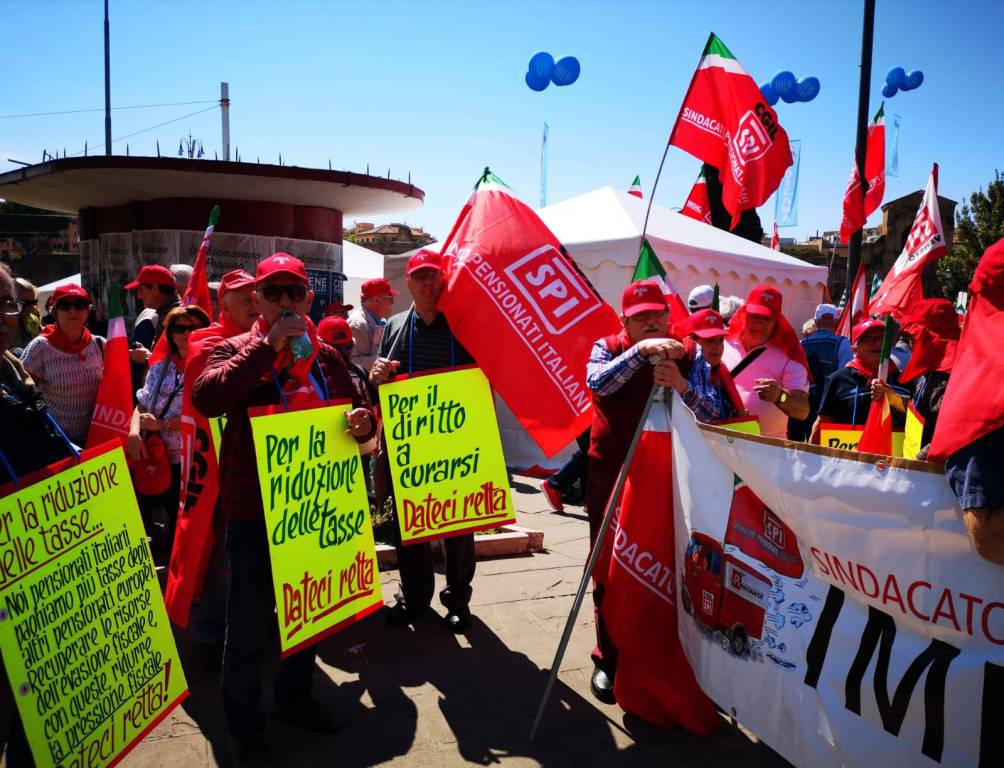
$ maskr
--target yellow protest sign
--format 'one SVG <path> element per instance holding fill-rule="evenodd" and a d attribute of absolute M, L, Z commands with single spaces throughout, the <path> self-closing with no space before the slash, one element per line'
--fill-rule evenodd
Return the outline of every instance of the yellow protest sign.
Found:
<path fill-rule="evenodd" d="M 820 446 L 852 451 L 856 451 L 864 428 L 856 426 L 828 423 L 820 424 Z M 904 448 L 904 431 L 895 429 L 892 433 L 892 457 L 902 457 Z"/>
<path fill-rule="evenodd" d="M 116 440 L 82 454 L 82 460 L 70 459 L 43 471 L 33 483 L 0 498 L 0 650 L 36 766 L 107 766 L 117 762 L 187 695 L 187 688 L 120 442 Z"/>
<path fill-rule="evenodd" d="M 760 423 L 758 417 L 754 416 L 745 416 L 719 420 L 713 423 L 716 425 L 747 434 L 760 435 L 761 431 Z"/>
<path fill-rule="evenodd" d="M 379 387 L 386 446 L 390 465 L 402 542 L 406 544 L 478 531 L 516 521 L 490 386 L 480 368 L 466 367 L 449 371 L 403 377 Z"/>
<path fill-rule="evenodd" d="M 925 424 L 925 419 L 916 409 L 913 403 L 909 401 L 907 410 L 904 433 L 903 456 L 912 459 L 916 458 L 922 446 L 922 437 Z"/>
<path fill-rule="evenodd" d="M 272 407 L 249 410 L 265 517 L 282 652 L 285 657 L 372 613 L 383 605 L 367 492 L 358 443 L 346 433 L 348 402 L 315 407 Z"/>
<path fill-rule="evenodd" d="M 207 419 L 210 427 L 215 454 L 218 462 L 222 435 L 226 425 L 226 415 Z"/>

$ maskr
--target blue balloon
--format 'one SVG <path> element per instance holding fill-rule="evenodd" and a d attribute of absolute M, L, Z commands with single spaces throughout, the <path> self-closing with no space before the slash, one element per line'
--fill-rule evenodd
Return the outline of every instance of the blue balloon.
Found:
<path fill-rule="evenodd" d="M 533 90 L 539 92 L 544 90 L 548 87 L 550 80 L 546 78 L 541 78 L 531 70 L 528 70 L 525 76 L 525 81 L 528 87 Z"/>
<path fill-rule="evenodd" d="M 555 62 L 553 57 L 549 52 L 542 51 L 534 54 L 529 61 L 529 71 L 546 80 L 550 80 L 554 70 Z"/>
<path fill-rule="evenodd" d="M 897 66 L 889 69 L 886 74 L 885 82 L 889 85 L 894 86 L 899 89 L 903 89 L 906 76 L 904 68 Z"/>
<path fill-rule="evenodd" d="M 820 90 L 820 81 L 814 76 L 809 76 L 798 82 L 795 90 L 798 101 L 804 102 L 808 102 L 814 99 L 818 94 Z"/>
<path fill-rule="evenodd" d="M 797 83 L 797 79 L 793 73 L 789 71 L 780 71 L 774 75 L 771 81 L 771 85 L 774 90 L 783 100 L 786 94 L 794 91 Z M 786 99 L 784 100 L 788 103 L 792 103 Z"/>
<path fill-rule="evenodd" d="M 778 96 L 769 82 L 760 85 L 760 90 L 764 98 L 770 106 L 774 106 L 778 100 Z"/>
<path fill-rule="evenodd" d="M 799 101 L 796 90 L 793 89 L 781 95 L 781 99 L 787 104 L 791 104 L 795 103 Z"/>
<path fill-rule="evenodd" d="M 557 86 L 566 86 L 575 82 L 578 78 L 580 74 L 580 63 L 574 56 L 565 56 L 557 61 L 554 66 L 554 70 L 550 80 Z"/>
<path fill-rule="evenodd" d="M 894 97 L 897 93 L 898 89 L 895 85 L 887 84 L 882 88 L 882 95 L 886 98 L 890 98 Z"/>
<path fill-rule="evenodd" d="M 915 70 L 910 72 L 906 77 L 903 84 L 900 88 L 905 91 L 911 91 L 919 87 L 924 82 L 924 76 L 923 72 L 919 70 Z"/>

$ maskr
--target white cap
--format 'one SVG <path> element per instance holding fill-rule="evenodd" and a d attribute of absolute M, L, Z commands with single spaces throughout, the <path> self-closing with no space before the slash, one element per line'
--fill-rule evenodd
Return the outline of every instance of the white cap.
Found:
<path fill-rule="evenodd" d="M 711 307 L 714 296 L 714 290 L 712 286 L 704 284 L 695 287 L 690 293 L 688 297 L 688 306 L 691 312 L 702 309 Z"/>
<path fill-rule="evenodd" d="M 819 320 L 827 316 L 838 317 L 839 313 L 837 309 L 834 305 L 826 303 L 817 305 L 815 312 L 815 320 Z"/>

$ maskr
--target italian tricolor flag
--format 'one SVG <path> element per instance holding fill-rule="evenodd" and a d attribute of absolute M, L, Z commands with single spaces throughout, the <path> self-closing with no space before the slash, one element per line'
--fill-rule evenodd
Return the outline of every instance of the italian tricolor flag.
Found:
<path fill-rule="evenodd" d="M 689 312 L 657 256 L 646 239 L 642 239 L 640 254 L 632 278 L 632 282 L 643 281 L 655 282 L 663 292 L 670 310 L 671 318 L 676 323 L 684 322 L 689 317 Z"/>
<path fill-rule="evenodd" d="M 117 285 L 110 288 L 108 337 L 104 347 L 104 368 L 95 403 L 92 421 L 89 428 L 86 447 L 93 448 L 109 440 L 120 439 L 124 447 L 133 410 L 131 370 L 128 352 L 128 339 L 120 299 L 120 290 Z"/>
<path fill-rule="evenodd" d="M 640 176 L 636 176 L 629 189 L 628 194 L 632 195 L 638 198 L 643 198 L 643 194 L 641 186 Z"/>
<path fill-rule="evenodd" d="M 893 455 L 891 407 L 887 396 L 877 400 L 872 400 L 870 406 L 867 420 L 857 447 L 859 452 L 889 456 Z M 898 332 L 895 322 L 890 316 L 886 319 L 877 378 L 885 382 L 888 377 L 890 354 L 894 339 Z"/>
<path fill-rule="evenodd" d="M 712 223 L 709 197 L 703 167 L 681 211 L 684 215 L 708 224 Z"/>
<path fill-rule="evenodd" d="M 848 242 L 853 234 L 863 228 L 869 216 L 880 207 L 883 198 L 885 186 L 885 148 L 884 103 L 880 107 L 867 131 L 865 166 L 865 171 L 868 181 L 868 190 L 862 198 L 860 179 L 856 160 L 853 164 L 843 204 L 843 214 L 839 232 L 841 242 Z"/>

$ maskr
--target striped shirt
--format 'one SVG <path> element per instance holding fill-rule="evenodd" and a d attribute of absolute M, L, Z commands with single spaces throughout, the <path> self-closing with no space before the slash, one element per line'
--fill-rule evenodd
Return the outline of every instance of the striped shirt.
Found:
<path fill-rule="evenodd" d="M 103 357 L 104 337 L 95 336 L 80 354 L 60 351 L 42 335 L 32 340 L 22 356 L 22 364 L 34 380 L 52 415 L 71 441 L 81 447 L 85 444 L 103 371 Z"/>
<path fill-rule="evenodd" d="M 184 372 L 177 370 L 171 357 L 167 357 L 151 366 L 143 387 L 136 392 L 136 398 L 141 409 L 153 415 L 161 421 L 181 416 L 183 400 Z M 163 439 L 170 464 L 179 464 L 181 460 L 182 436 L 180 429 L 162 430 L 158 434 Z"/>
<path fill-rule="evenodd" d="M 444 315 L 440 312 L 428 326 L 417 313 L 402 312 L 391 317 L 386 323 L 378 356 L 400 362 L 398 373 L 411 373 L 466 365 L 474 363 L 472 356 L 455 338 Z M 400 336 L 393 357 L 388 353 Z"/>

